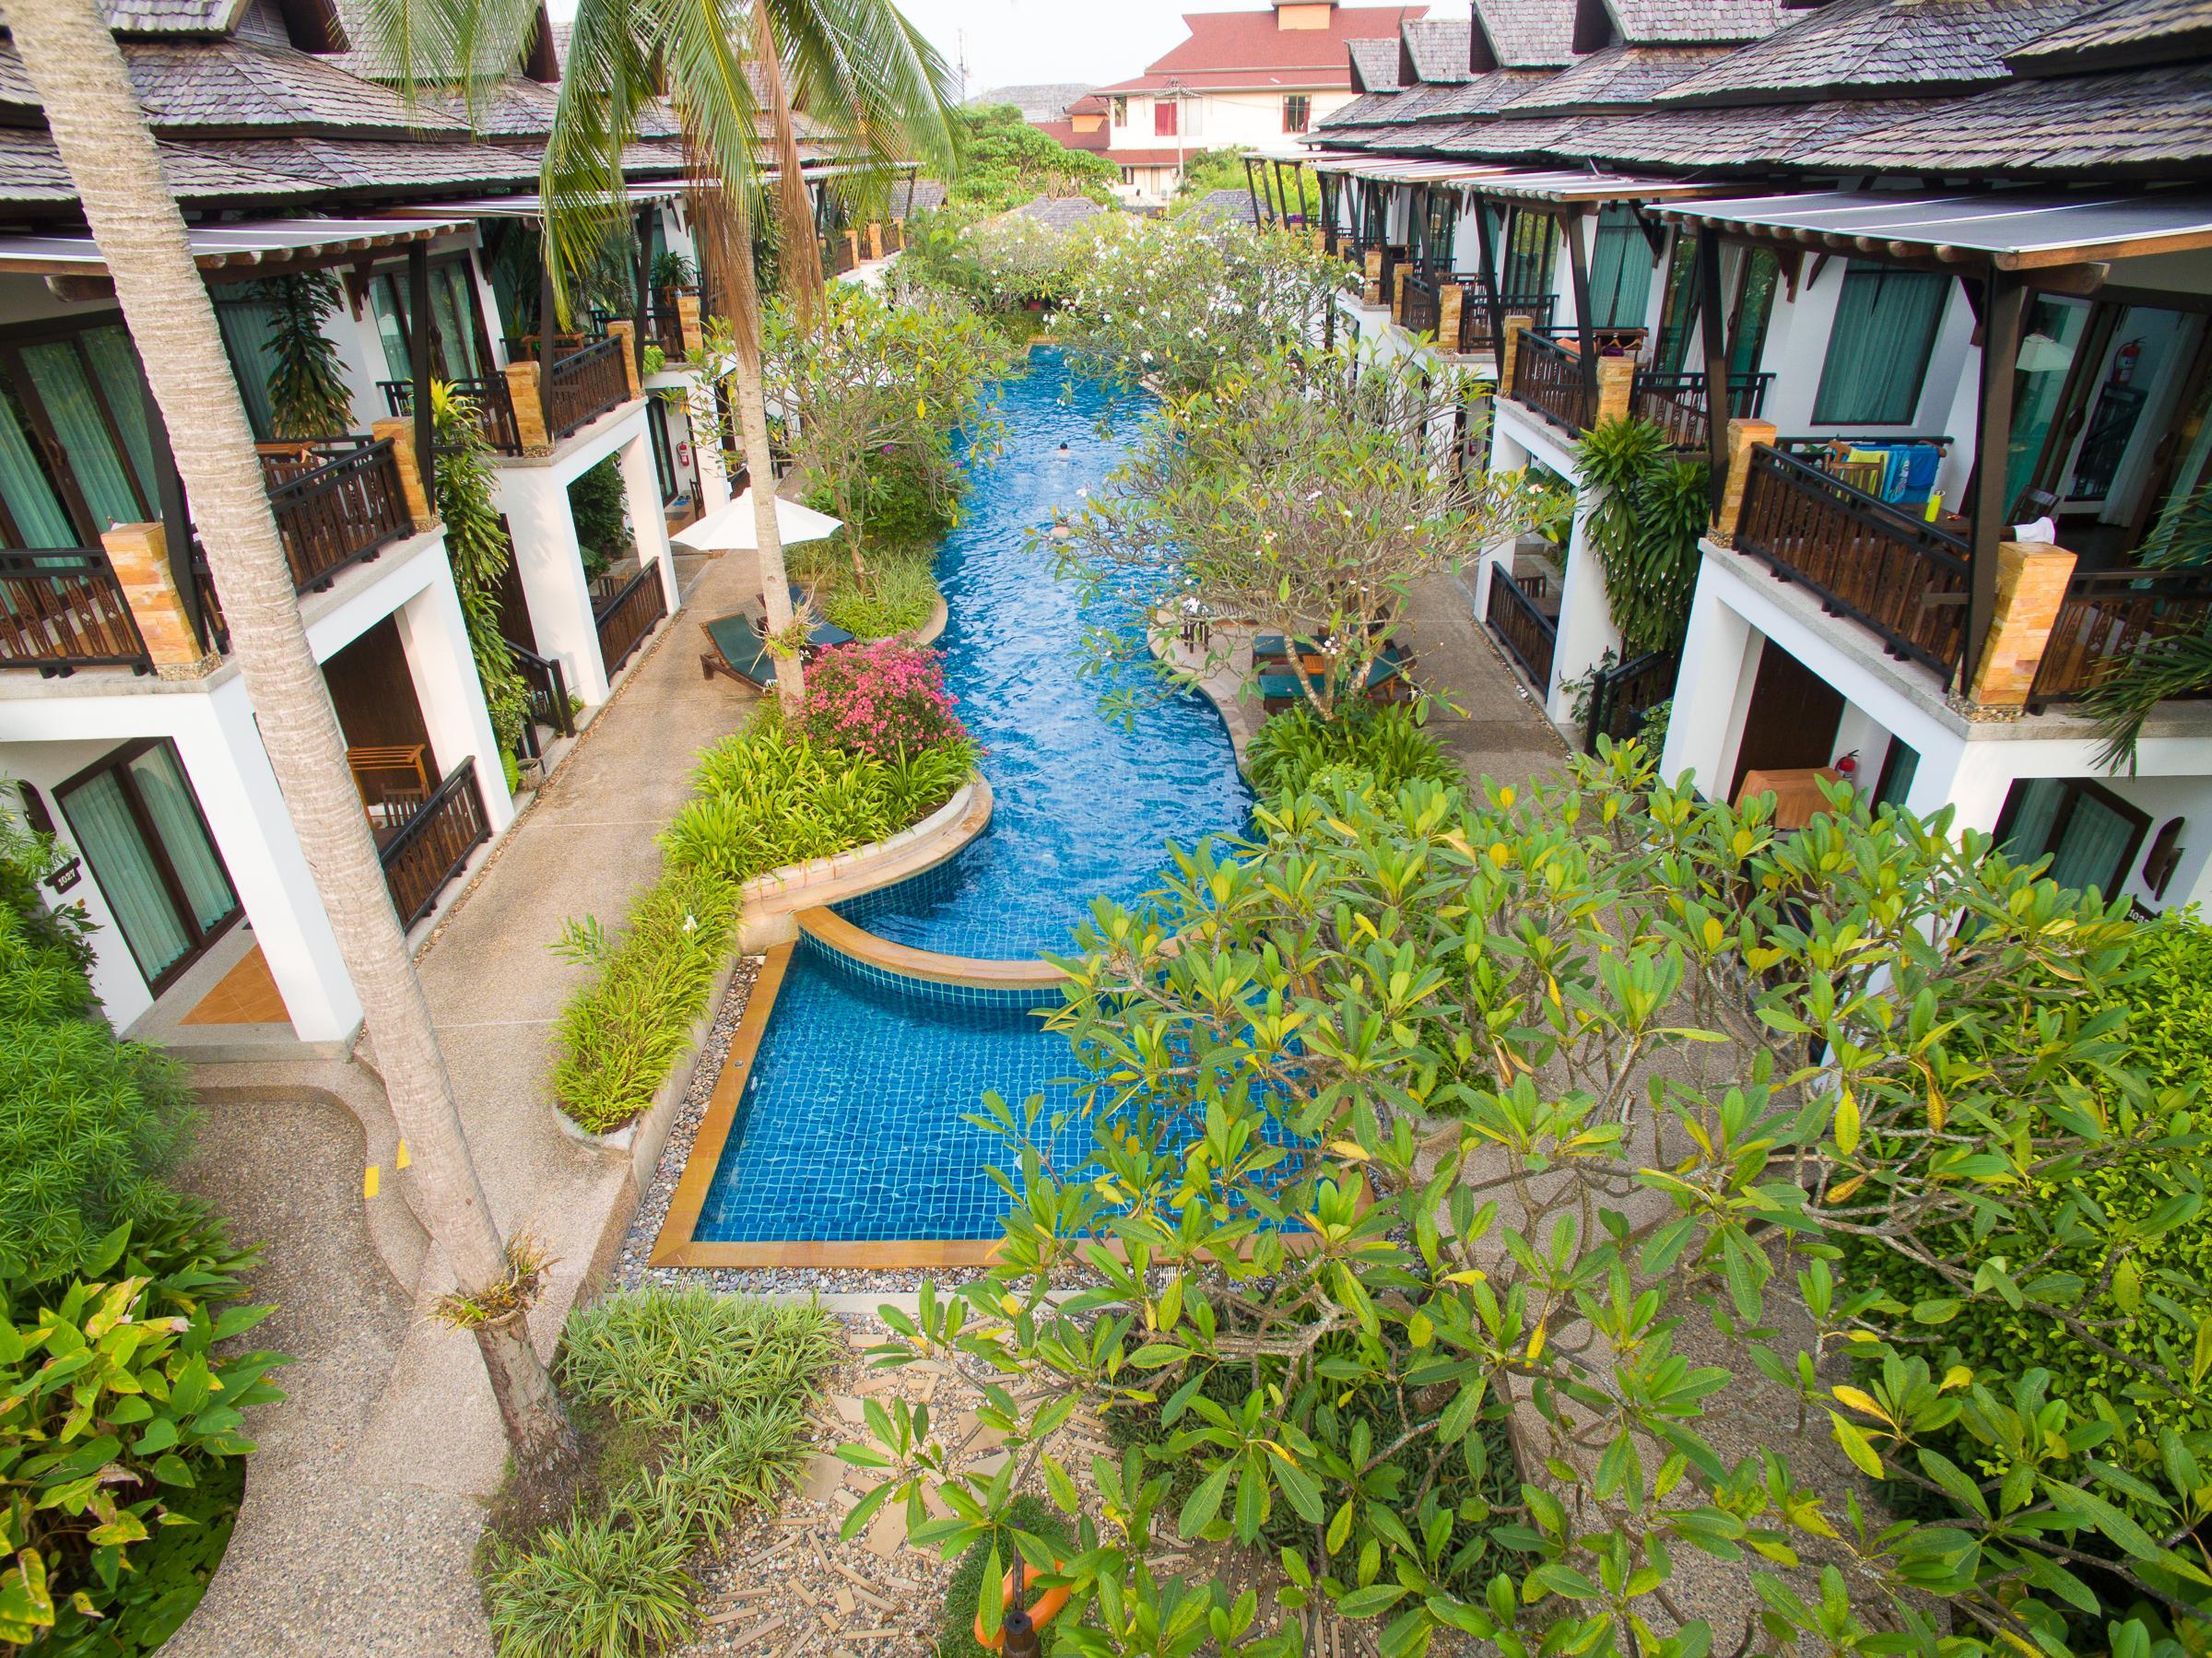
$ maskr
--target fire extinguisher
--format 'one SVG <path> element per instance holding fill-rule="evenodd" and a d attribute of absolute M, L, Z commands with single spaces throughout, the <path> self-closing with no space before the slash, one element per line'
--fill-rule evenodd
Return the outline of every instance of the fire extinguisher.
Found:
<path fill-rule="evenodd" d="M 2116 354 L 2112 379 L 2113 384 L 2125 385 L 2131 382 L 2142 352 L 2142 343 L 2139 338 L 2126 341 Z"/>

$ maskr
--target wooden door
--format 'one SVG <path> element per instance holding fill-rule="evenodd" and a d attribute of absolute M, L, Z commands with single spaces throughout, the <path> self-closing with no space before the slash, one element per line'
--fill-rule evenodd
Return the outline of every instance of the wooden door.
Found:
<path fill-rule="evenodd" d="M 1771 640 L 1764 643 L 1736 761 L 1725 798 L 1734 802 L 1747 771 L 1824 767 L 1831 758 L 1844 702 L 1843 697 Z"/>

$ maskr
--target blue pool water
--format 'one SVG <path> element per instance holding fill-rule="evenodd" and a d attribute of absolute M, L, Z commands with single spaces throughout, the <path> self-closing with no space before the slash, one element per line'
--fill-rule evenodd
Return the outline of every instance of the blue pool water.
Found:
<path fill-rule="evenodd" d="M 1251 807 L 1226 729 L 1208 704 L 1180 696 L 1145 710 L 1128 728 L 1100 711 L 1100 682 L 1080 672 L 1085 629 L 1135 625 L 1146 595 L 1127 589 L 1085 605 L 1076 584 L 1053 581 L 1050 551 L 1026 534 L 1098 487 L 1121 458 L 1140 412 L 1121 413 L 1101 437 L 1097 390 L 1066 380 L 1056 352 L 1038 351 L 1029 375 L 1003 388 L 1008 440 L 997 460 L 978 469 L 963 522 L 939 552 L 936 574 L 947 598 L 947 679 L 979 742 L 996 802 L 992 829 L 936 872 L 840 907 L 856 923 L 890 939 L 945 953 L 1008 958 L 1065 950 L 1097 894 L 1132 901 L 1156 882 L 1167 843 L 1240 830 Z M 960 1005 L 898 984 L 806 941 L 794 952 L 697 1226 L 697 1239 L 725 1241 L 990 1239 L 1008 1202 L 986 1169 L 1010 1165 L 1002 1139 L 962 1120 L 993 1089 L 1017 1107 L 1031 1094 L 1048 1099 L 1038 1130 L 1073 1099 L 1071 1051 L 1024 1006 Z M 1051 1139 L 1063 1175 L 1088 1158 L 1090 1126 L 1076 1121 Z"/>

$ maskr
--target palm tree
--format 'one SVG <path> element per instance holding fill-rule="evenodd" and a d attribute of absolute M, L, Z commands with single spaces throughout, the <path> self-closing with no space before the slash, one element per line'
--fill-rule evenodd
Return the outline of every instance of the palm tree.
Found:
<path fill-rule="evenodd" d="M 343 736 L 301 619 L 241 396 L 224 351 L 215 313 L 112 37 L 94 0 L 11 0 L 6 18 L 108 268 L 156 399 L 166 414 L 178 468 L 189 493 L 264 744 L 366 1016 L 394 1117 L 408 1142 L 431 1229 L 465 1295 L 479 1296 L 509 1279 L 509 1260 L 471 1160 L 448 1074 L 345 758 Z M 517 1316 L 476 1332 L 515 1457 L 525 1469 L 543 1470 L 573 1449 L 573 1438 L 549 1379 Z"/>
<path fill-rule="evenodd" d="M 778 687 L 789 704 L 804 690 L 782 546 L 774 515 L 772 459 L 760 375 L 760 295 L 751 251 L 771 156 L 782 152 L 782 210 L 787 252 L 797 258 L 800 285 L 819 281 L 789 112 L 795 103 L 830 123 L 849 164 L 879 172 L 894 161 L 918 160 L 948 170 L 954 160 L 945 61 L 888 0 L 579 0 L 540 179 L 558 303 L 567 310 L 570 279 L 629 209 L 622 162 L 644 109 L 665 95 L 679 124 L 690 173 L 704 183 L 689 193 L 707 309 L 730 323 L 735 347 L 732 375 L 740 447 L 752 479 L 764 609 L 779 660 Z M 537 0 L 365 0 L 363 25 L 410 84 L 476 84 L 487 66 L 515 64 L 537 15 Z M 769 110 L 747 75 L 743 41 L 751 41 Z"/>

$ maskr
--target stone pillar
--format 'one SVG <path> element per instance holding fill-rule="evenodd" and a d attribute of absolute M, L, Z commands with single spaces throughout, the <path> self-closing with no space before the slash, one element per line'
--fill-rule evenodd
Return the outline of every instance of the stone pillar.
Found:
<path fill-rule="evenodd" d="M 1986 708 L 2022 708 L 2026 703 L 2077 560 L 2072 552 L 2050 545 L 2006 542 L 1999 544 L 1997 588 L 1994 612 L 1971 689 L 1971 701 Z"/>
<path fill-rule="evenodd" d="M 849 229 L 842 232 L 845 253 L 844 269 L 849 271 L 861 263 L 862 257 L 859 233 L 856 229 Z"/>
<path fill-rule="evenodd" d="M 866 229 L 866 238 L 868 249 L 868 257 L 872 260 L 879 260 L 884 257 L 884 245 L 883 228 L 879 221 L 871 221 Z"/>
<path fill-rule="evenodd" d="M 1512 394 L 1514 370 L 1519 354 L 1521 338 L 1533 325 L 1533 318 L 1524 314 L 1509 314 L 1504 319 L 1504 337 L 1497 351 L 1498 378 L 1497 382 L 1500 394 L 1509 396 Z"/>
<path fill-rule="evenodd" d="M 404 497 L 417 531 L 427 531 L 439 522 L 434 503 L 429 499 L 415 448 L 415 428 L 412 419 L 390 418 L 371 422 L 371 436 L 378 441 L 391 440 Z"/>
<path fill-rule="evenodd" d="M 1441 348 L 1448 353 L 1454 353 L 1459 350 L 1461 336 L 1461 319 L 1465 299 L 1465 289 L 1458 283 L 1446 283 L 1441 291 L 1437 334 Z"/>
<path fill-rule="evenodd" d="M 621 359 L 624 368 L 629 399 L 634 400 L 642 395 L 642 385 L 639 370 L 635 337 L 635 324 L 633 320 L 614 320 L 607 324 L 607 336 L 621 341 Z"/>
<path fill-rule="evenodd" d="M 1394 272 L 1394 290 L 1391 300 L 1393 320 L 1404 323 L 1406 288 L 1411 272 L 1409 266 L 1402 265 Z"/>
<path fill-rule="evenodd" d="M 102 534 L 101 540 L 119 585 L 158 676 L 168 680 L 202 678 L 218 664 L 220 656 L 202 649 L 183 597 L 175 587 L 163 525 L 159 523 L 116 524 Z"/>
<path fill-rule="evenodd" d="M 1730 463 L 1722 502 L 1712 531 L 1712 538 L 1725 546 L 1731 544 L 1740 523 L 1754 446 L 1773 443 L 1777 429 L 1770 422 L 1735 417 L 1728 421 L 1727 437 Z"/>
<path fill-rule="evenodd" d="M 551 453 L 554 446 L 547 427 L 539 390 L 540 364 L 535 360 L 508 363 L 504 370 L 524 455 L 542 455 Z"/>
<path fill-rule="evenodd" d="M 686 359 L 696 362 L 700 359 L 703 350 L 703 336 L 700 297 L 696 294 L 678 294 L 677 304 L 680 336 Z"/>
<path fill-rule="evenodd" d="M 1597 360 L 1597 399 L 1594 424 L 1601 424 L 1608 420 L 1625 418 L 1630 415 L 1632 388 L 1638 364 L 1633 357 L 1625 354 L 1616 357 L 1600 357 Z"/>
<path fill-rule="evenodd" d="M 1377 306 L 1383 303 L 1382 282 L 1383 253 L 1378 248 L 1367 250 L 1364 255 L 1364 281 L 1361 302 L 1369 306 Z"/>

